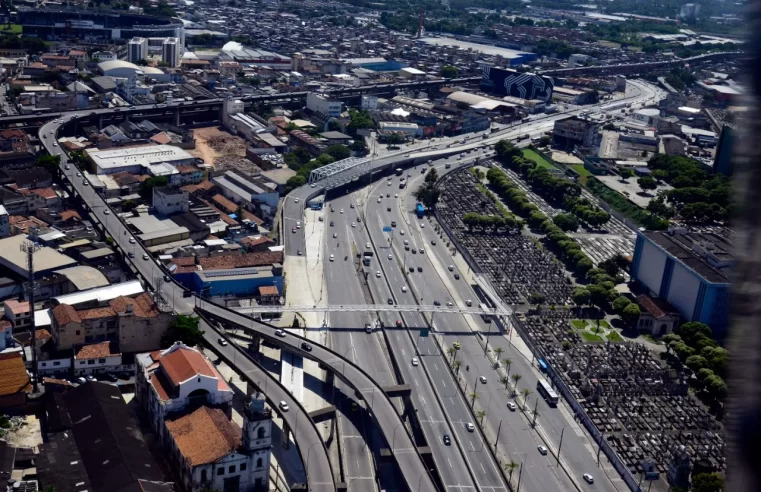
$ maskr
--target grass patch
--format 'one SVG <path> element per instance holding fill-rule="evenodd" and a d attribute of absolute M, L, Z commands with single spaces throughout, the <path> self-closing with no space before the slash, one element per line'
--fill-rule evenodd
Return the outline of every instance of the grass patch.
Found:
<path fill-rule="evenodd" d="M 6 33 L 21 34 L 22 32 L 22 25 L 18 24 L 11 24 L 10 27 L 6 25 L 4 25 L 0 26 L 0 31 Z"/>
<path fill-rule="evenodd" d="M 654 344 L 659 345 L 663 345 L 663 341 L 660 340 L 653 337 L 649 334 L 645 333 L 641 335 L 644 339 Z"/>
<path fill-rule="evenodd" d="M 585 320 L 574 319 L 570 321 L 573 327 L 577 329 L 578 330 L 584 330 L 587 325 L 587 321 Z"/>
<path fill-rule="evenodd" d="M 613 208 L 628 218 L 640 225 L 644 224 L 648 217 L 648 212 L 626 198 L 621 194 L 596 179 L 589 179 L 586 184 L 588 190 L 598 198 L 606 202 Z"/>
<path fill-rule="evenodd" d="M 531 149 L 523 149 L 523 157 L 534 162 L 541 168 L 545 168 L 553 170 L 558 168 L 550 161 L 537 152 Z"/>
<path fill-rule="evenodd" d="M 592 173 L 587 170 L 584 166 L 583 164 L 572 164 L 568 166 L 575 171 L 580 176 L 587 177 L 592 176 Z"/>
<path fill-rule="evenodd" d="M 602 328 L 609 329 L 611 328 L 609 324 L 606 320 L 599 320 L 599 326 Z M 598 324 L 598 320 L 591 320 L 590 323 L 596 327 Z"/>
<path fill-rule="evenodd" d="M 602 337 L 586 331 L 580 331 L 580 334 L 585 341 L 588 342 L 602 342 L 604 341 Z"/>
<path fill-rule="evenodd" d="M 620 334 L 615 331 L 611 331 L 606 334 L 606 339 L 611 342 L 622 342 L 624 341 Z"/>

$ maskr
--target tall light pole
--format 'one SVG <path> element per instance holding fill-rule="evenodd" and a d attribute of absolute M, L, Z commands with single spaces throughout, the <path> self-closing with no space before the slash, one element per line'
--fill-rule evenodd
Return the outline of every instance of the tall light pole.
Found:
<path fill-rule="evenodd" d="M 38 286 L 35 280 L 33 257 L 36 252 L 40 250 L 40 245 L 35 241 L 37 232 L 33 230 L 31 235 L 32 241 L 23 241 L 20 245 L 20 250 L 27 254 L 27 272 L 28 280 L 24 284 L 24 290 L 27 296 L 29 304 L 31 339 L 32 361 L 33 391 L 35 394 L 38 390 L 37 382 L 38 378 L 36 344 L 36 334 L 34 312 L 34 295 L 35 291 Z"/>

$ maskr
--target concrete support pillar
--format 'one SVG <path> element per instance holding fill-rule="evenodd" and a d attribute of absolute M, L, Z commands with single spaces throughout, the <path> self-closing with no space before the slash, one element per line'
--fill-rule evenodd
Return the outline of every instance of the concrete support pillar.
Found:
<path fill-rule="evenodd" d="M 283 427 L 282 440 L 281 444 L 283 449 L 289 449 L 290 443 L 290 429 L 288 425 L 284 420 L 283 422 Z"/>
<path fill-rule="evenodd" d="M 178 127 L 180 126 L 180 111 L 178 108 L 173 114 L 174 123 L 173 124 Z"/>

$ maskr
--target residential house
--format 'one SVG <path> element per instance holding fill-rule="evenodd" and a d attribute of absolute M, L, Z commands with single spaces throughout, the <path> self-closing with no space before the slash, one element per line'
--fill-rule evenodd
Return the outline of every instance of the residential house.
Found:
<path fill-rule="evenodd" d="M 31 150 L 30 140 L 27 134 L 22 129 L 10 128 L 0 132 L 0 151 L 5 152 L 20 152 L 25 153 Z"/>
<path fill-rule="evenodd" d="M 14 333 L 22 332 L 29 329 L 31 325 L 31 317 L 32 315 L 28 301 L 21 302 L 14 299 L 8 299 L 3 302 L 4 306 L 4 318 L 10 322 Z"/>
<path fill-rule="evenodd" d="M 122 359 L 122 355 L 119 350 L 118 342 L 110 341 L 105 341 L 99 343 L 84 345 L 75 348 L 73 365 L 75 375 L 79 376 L 87 374 L 108 373 L 116 372 L 123 369 Z"/>
<path fill-rule="evenodd" d="M 120 296 L 111 300 L 104 306 L 78 310 L 67 304 L 59 304 L 51 309 L 51 334 L 58 350 L 67 350 L 78 346 L 105 341 L 118 341 L 122 353 L 131 353 L 154 350 L 160 346 L 160 342 L 174 318 L 171 314 L 160 311 L 149 294 L 144 293 L 134 298 Z"/>
<path fill-rule="evenodd" d="M 30 382 L 30 378 L 23 360 L 21 352 L 7 352 L 0 354 L 0 409 L 23 406 L 27 400 L 27 395 L 31 392 L 32 388 Z"/>
<path fill-rule="evenodd" d="M 55 211 L 59 211 L 61 209 L 62 203 L 61 199 L 52 187 L 46 188 L 22 189 L 17 190 L 27 198 L 29 210 L 35 210 L 45 208 Z"/>
<path fill-rule="evenodd" d="M 157 213 L 164 215 L 169 215 L 177 213 L 184 213 L 189 211 L 189 196 L 187 192 L 180 189 L 168 187 L 155 187 L 153 190 L 153 207 Z"/>

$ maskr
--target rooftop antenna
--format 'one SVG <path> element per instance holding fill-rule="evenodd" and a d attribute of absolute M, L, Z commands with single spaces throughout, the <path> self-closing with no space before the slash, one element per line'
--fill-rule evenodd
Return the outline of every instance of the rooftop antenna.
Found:
<path fill-rule="evenodd" d="M 35 241 L 37 237 L 35 230 L 29 236 L 34 240 L 23 241 L 20 245 L 20 250 L 27 254 L 27 261 L 28 279 L 23 285 L 29 304 L 30 316 L 32 362 L 33 390 L 35 394 L 38 390 L 38 377 L 36 342 L 36 331 L 34 315 L 34 294 L 39 284 L 35 280 L 33 256 L 40 249 L 40 245 Z"/>

